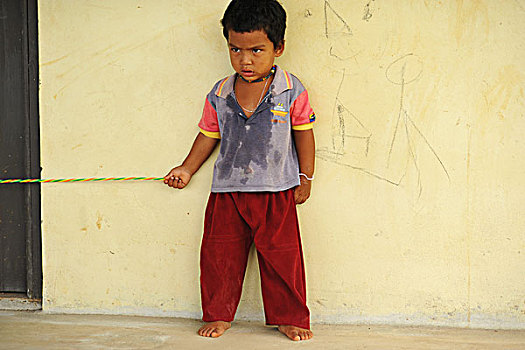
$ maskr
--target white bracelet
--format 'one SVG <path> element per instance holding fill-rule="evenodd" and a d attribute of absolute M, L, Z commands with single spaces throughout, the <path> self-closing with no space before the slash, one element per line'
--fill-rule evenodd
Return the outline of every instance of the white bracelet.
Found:
<path fill-rule="evenodd" d="M 312 174 L 312 177 L 308 177 L 307 175 L 303 173 L 299 173 L 299 176 L 302 176 L 306 178 L 306 179 L 310 181 L 314 180 L 314 176 Z"/>

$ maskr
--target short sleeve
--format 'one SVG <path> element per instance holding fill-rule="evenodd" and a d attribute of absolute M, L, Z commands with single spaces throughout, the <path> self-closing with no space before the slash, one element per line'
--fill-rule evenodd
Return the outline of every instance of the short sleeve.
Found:
<path fill-rule="evenodd" d="M 295 100 L 291 106 L 290 111 L 292 126 L 292 130 L 308 130 L 313 128 L 313 124 L 315 120 L 315 114 L 313 110 L 310 105 L 308 94 L 305 89 Z"/>
<path fill-rule="evenodd" d="M 217 113 L 215 109 L 209 101 L 207 97 L 206 100 L 201 119 L 198 125 L 200 129 L 201 133 L 208 137 L 219 139 L 221 138 L 217 115 Z"/>

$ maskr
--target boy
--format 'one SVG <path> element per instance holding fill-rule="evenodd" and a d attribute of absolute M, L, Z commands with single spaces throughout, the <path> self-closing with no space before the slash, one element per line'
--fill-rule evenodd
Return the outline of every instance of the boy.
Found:
<path fill-rule="evenodd" d="M 220 151 L 215 164 L 211 193 L 207 205 L 201 251 L 201 295 L 204 326 L 197 331 L 201 336 L 218 337 L 230 328 L 240 299 L 249 250 L 253 241 L 257 249 L 266 321 L 267 325 L 276 325 L 281 332 L 293 340 L 305 340 L 313 337 L 309 323 L 309 311 L 306 305 L 305 273 L 295 205 L 305 202 L 309 196 L 313 177 L 315 148 L 312 127 L 315 117 L 308 100 L 308 94 L 297 78 L 274 65 L 274 60 L 283 54 L 286 13 L 277 0 L 232 0 L 222 18 L 223 32 L 228 44 L 231 63 L 236 73 L 218 82 L 207 96 L 203 114 L 199 124 L 201 130 L 183 164 L 171 170 L 165 177 L 164 182 L 174 188 L 183 189 L 213 151 L 220 139 Z"/>

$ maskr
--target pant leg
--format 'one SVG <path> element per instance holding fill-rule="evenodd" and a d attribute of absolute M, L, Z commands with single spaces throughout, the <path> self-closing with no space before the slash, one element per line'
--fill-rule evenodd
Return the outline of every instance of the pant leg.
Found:
<path fill-rule="evenodd" d="M 258 214 L 264 220 L 255 228 L 254 240 L 257 251 L 261 278 L 262 293 L 265 311 L 266 323 L 270 325 L 292 325 L 310 330 L 310 314 L 306 302 L 306 287 L 304 262 L 293 190 L 267 194 L 267 211 Z"/>
<path fill-rule="evenodd" d="M 231 193 L 211 193 L 208 201 L 205 218 L 204 232 L 201 247 L 200 263 L 201 273 L 201 298 L 204 322 L 210 322 L 219 320 L 229 322 L 233 320 L 241 296 L 242 288 L 247 262 L 249 250 L 252 240 L 249 227 L 239 214 Z"/>

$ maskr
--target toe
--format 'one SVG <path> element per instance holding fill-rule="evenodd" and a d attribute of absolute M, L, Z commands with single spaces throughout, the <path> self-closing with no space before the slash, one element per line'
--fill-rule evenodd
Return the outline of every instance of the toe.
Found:
<path fill-rule="evenodd" d="M 300 334 L 300 339 L 302 340 L 306 340 L 307 338 L 307 333 L 305 331 L 301 331 Z"/>
<path fill-rule="evenodd" d="M 206 327 L 202 333 L 203 336 L 208 337 L 210 336 L 211 329 L 207 327 Z"/>
<path fill-rule="evenodd" d="M 311 338 L 312 336 L 312 332 L 308 330 L 301 330 L 301 332 L 299 333 L 301 340 L 307 340 Z"/>
<path fill-rule="evenodd" d="M 306 339 L 311 339 L 313 335 L 313 333 L 309 331 L 306 333 Z"/>

